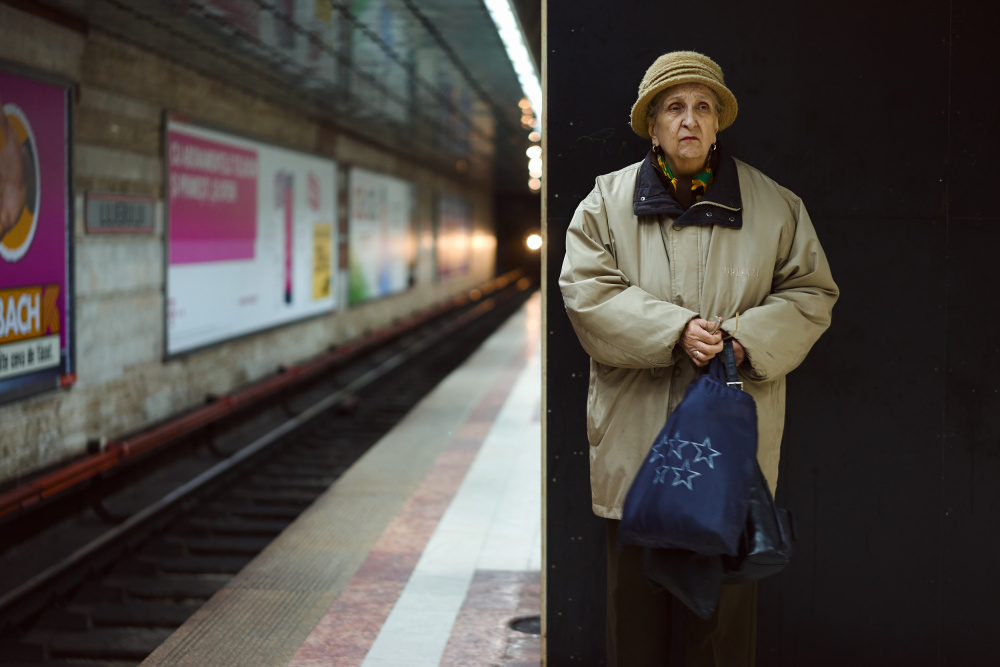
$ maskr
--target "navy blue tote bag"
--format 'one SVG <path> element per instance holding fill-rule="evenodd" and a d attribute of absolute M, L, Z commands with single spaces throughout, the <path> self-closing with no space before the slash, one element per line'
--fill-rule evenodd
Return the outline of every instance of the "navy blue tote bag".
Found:
<path fill-rule="evenodd" d="M 710 361 L 708 372 L 699 376 L 689 387 L 682 401 L 672 413 L 652 445 L 627 494 L 618 534 L 620 543 L 663 549 L 683 549 L 704 555 L 738 556 L 741 536 L 746 525 L 751 487 L 754 481 L 757 446 L 757 420 L 756 407 L 752 397 L 726 381 L 723 354 Z"/>

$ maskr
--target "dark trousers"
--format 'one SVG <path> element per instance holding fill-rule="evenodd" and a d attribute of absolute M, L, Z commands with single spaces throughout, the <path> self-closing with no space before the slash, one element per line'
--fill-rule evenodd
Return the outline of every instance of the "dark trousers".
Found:
<path fill-rule="evenodd" d="M 664 667 L 671 665 L 690 667 L 752 667 L 755 663 L 756 639 L 756 583 L 723 586 L 717 613 L 706 620 L 700 619 L 665 590 L 655 590 L 644 574 L 641 548 L 629 545 L 619 546 L 617 540 L 618 521 L 609 519 L 607 558 L 607 609 L 606 626 L 608 667 Z"/>

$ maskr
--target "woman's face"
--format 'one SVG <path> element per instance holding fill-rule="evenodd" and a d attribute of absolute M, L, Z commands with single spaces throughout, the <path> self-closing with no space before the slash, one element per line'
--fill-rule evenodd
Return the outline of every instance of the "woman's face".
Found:
<path fill-rule="evenodd" d="M 704 168 L 710 148 L 715 142 L 718 129 L 718 116 L 716 98 L 712 90 L 703 84 L 689 83 L 671 87 L 662 93 L 657 112 L 649 123 L 649 132 L 654 144 L 661 147 L 675 176 L 688 177 L 695 175 Z"/>

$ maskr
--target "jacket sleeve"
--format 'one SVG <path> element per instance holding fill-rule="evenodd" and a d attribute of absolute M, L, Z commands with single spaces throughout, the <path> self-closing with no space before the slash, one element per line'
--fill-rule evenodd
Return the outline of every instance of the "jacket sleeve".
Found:
<path fill-rule="evenodd" d="M 599 183 L 578 207 L 570 223 L 566 238 L 566 251 L 559 282 L 569 318 L 583 347 L 592 358 L 602 364 L 625 368 L 646 368 L 671 365 L 675 345 L 688 321 L 698 314 L 692 311 L 661 300 L 631 283 L 630 279 L 618 268 L 603 195 Z"/>
<path fill-rule="evenodd" d="M 827 260 L 809 216 L 801 200 L 789 201 L 793 223 L 790 227 L 790 242 L 782 242 L 773 277 L 771 293 L 757 306 L 740 315 L 735 337 L 747 351 L 743 368 L 751 379 L 759 381 L 775 380 L 791 372 L 802 362 L 813 345 L 830 324 L 832 309 L 839 295 L 839 289 L 833 280 Z M 723 329 L 731 333 L 737 325 L 733 319 L 723 324 Z"/>

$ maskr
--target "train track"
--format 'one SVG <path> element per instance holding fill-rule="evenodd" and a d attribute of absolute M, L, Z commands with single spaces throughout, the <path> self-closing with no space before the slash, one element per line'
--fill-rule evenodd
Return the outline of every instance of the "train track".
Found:
<path fill-rule="evenodd" d="M 24 583 L 0 596 L 0 666 L 124 667 L 138 664 L 247 564 L 445 376 L 458 365 L 532 293 L 522 281 L 460 312 L 429 324 L 331 374 L 329 378 L 283 403 L 285 414 L 262 430 L 262 417 L 229 437 L 228 452 L 220 461 L 218 440 L 173 465 L 145 487 L 173 488 L 114 527 L 106 529 L 39 573 L 24 565 L 18 577 Z M 59 540 L 45 534 L 35 537 L 42 548 Z M 72 520 L 92 525 L 96 519 L 83 513 Z M 140 499 L 151 494 L 147 488 L 131 492 Z M 122 493 L 128 505 L 130 490 Z"/>

